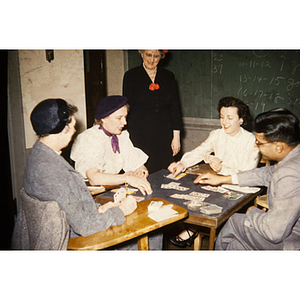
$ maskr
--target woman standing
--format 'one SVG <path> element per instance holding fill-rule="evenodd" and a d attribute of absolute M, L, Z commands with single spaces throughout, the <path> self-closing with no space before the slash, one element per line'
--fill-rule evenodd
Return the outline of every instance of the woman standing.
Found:
<path fill-rule="evenodd" d="M 149 157 L 146 166 L 149 172 L 152 173 L 165 168 L 174 160 L 173 158 L 180 150 L 180 132 L 183 128 L 182 124 L 181 111 L 174 74 L 158 65 L 161 59 L 165 57 L 164 51 L 156 50 L 139 50 L 143 61 L 142 65 L 134 68 L 126 72 L 123 81 L 123 95 L 127 97 L 130 108 L 127 121 L 127 127 L 132 141 L 135 146 L 143 150 Z"/>

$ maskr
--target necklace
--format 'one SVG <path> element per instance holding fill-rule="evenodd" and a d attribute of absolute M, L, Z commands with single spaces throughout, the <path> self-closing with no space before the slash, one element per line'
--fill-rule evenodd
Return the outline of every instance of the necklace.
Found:
<path fill-rule="evenodd" d="M 157 72 L 157 68 L 156 66 L 154 70 L 149 70 L 151 69 L 146 68 L 145 64 L 143 62 L 143 66 L 151 80 L 153 82 L 155 81 L 155 77 Z"/>

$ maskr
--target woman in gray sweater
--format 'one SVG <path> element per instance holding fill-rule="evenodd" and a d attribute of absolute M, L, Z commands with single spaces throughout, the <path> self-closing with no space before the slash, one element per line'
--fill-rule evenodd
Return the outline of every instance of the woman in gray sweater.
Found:
<path fill-rule="evenodd" d="M 31 121 L 33 128 L 39 137 L 32 149 L 27 161 L 24 176 L 24 188 L 26 193 L 33 198 L 43 201 L 57 201 L 61 209 L 65 211 L 68 224 L 70 225 L 70 237 L 74 237 L 79 235 L 86 236 L 105 230 L 113 225 L 121 225 L 126 219 L 124 215 L 130 214 L 136 208 L 136 204 L 126 200 L 118 206 L 112 202 L 106 204 L 101 206 L 95 203 L 81 176 L 64 158 L 60 156 L 61 150 L 67 146 L 71 140 L 75 130 L 76 121 L 74 115 L 78 108 L 69 104 L 61 99 L 48 99 L 39 103 L 34 109 L 31 114 Z"/>

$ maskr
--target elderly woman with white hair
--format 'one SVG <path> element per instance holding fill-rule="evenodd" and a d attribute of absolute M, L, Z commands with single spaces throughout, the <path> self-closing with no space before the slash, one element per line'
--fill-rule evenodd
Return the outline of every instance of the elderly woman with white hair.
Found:
<path fill-rule="evenodd" d="M 183 129 L 181 110 L 177 87 L 174 74 L 160 65 L 160 61 L 165 57 L 167 50 L 139 50 L 142 60 L 142 64 L 127 71 L 124 76 L 123 83 L 123 95 L 127 97 L 130 108 L 127 127 L 132 141 L 134 145 L 144 151 L 150 157 L 145 165 L 151 174 L 162 169 L 166 169 L 181 149 L 180 134 Z"/>

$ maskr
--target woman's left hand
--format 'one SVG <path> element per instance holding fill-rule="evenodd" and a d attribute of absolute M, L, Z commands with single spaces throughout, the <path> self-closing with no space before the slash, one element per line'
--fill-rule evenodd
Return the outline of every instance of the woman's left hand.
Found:
<path fill-rule="evenodd" d="M 209 164 L 212 169 L 217 173 L 219 173 L 222 169 L 222 163 L 221 159 L 220 159 L 217 157 L 213 157 L 212 159 L 211 157 Z"/>
<path fill-rule="evenodd" d="M 148 169 L 143 165 L 137 169 L 131 174 L 128 175 L 132 175 L 140 178 L 146 179 L 149 175 Z"/>
<path fill-rule="evenodd" d="M 173 156 L 177 155 L 180 150 L 181 146 L 180 139 L 180 131 L 178 130 L 174 130 L 173 133 L 173 138 L 171 143 L 171 147 L 173 152 Z"/>
<path fill-rule="evenodd" d="M 98 209 L 98 213 L 103 213 L 109 209 L 115 207 L 116 207 L 119 205 L 111 201 L 110 201 L 104 204 L 99 206 Z"/>

